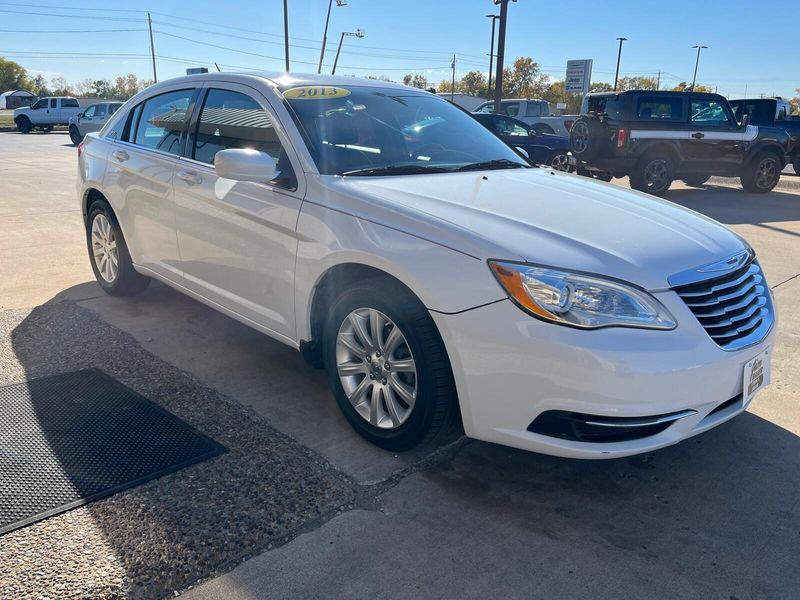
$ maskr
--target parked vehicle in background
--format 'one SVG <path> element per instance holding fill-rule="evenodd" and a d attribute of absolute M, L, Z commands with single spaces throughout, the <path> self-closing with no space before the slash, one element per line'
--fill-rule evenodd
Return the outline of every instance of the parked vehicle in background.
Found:
<path fill-rule="evenodd" d="M 788 159 L 796 174 L 800 175 L 800 115 L 791 115 L 791 106 L 789 102 L 779 97 L 773 98 L 741 99 L 729 101 L 737 121 L 741 122 L 744 115 L 749 115 L 750 124 L 758 126 L 766 126 L 784 128 L 793 139 L 793 147 Z"/>
<path fill-rule="evenodd" d="M 551 115 L 550 106 L 547 101 L 539 99 L 502 99 L 500 114 L 516 118 L 530 125 L 538 132 L 567 136 L 570 128 L 576 117 L 569 115 L 561 116 Z M 473 112 L 478 113 L 494 113 L 494 100 L 479 105 Z"/>
<path fill-rule="evenodd" d="M 77 145 L 81 142 L 87 133 L 99 131 L 105 124 L 108 119 L 124 103 L 120 102 L 100 102 L 90 105 L 69 120 L 69 134 L 72 142 Z"/>
<path fill-rule="evenodd" d="M 76 98 L 70 97 L 45 97 L 39 99 L 30 106 L 17 108 L 14 112 L 14 121 L 20 133 L 28 133 L 35 128 L 48 132 L 56 125 L 67 125 L 72 117 L 82 111 Z"/>
<path fill-rule="evenodd" d="M 538 132 L 531 126 L 515 118 L 497 114 L 480 113 L 472 115 L 475 119 L 510 145 L 524 150 L 532 164 L 546 165 L 561 171 L 570 172 L 574 170 L 569 153 L 569 141 L 568 137 Z"/>
<path fill-rule="evenodd" d="M 595 93 L 584 97 L 581 115 L 572 126 L 570 133 L 570 148 L 577 161 L 579 171 L 606 173 L 618 177 L 629 176 L 633 189 L 657 195 L 665 194 L 674 179 L 681 179 L 690 186 L 700 186 L 714 175 L 740 177 L 744 190 L 757 193 L 770 192 L 778 182 L 793 142 L 785 129 L 759 126 L 737 122 L 726 98 L 717 94 L 642 90 Z"/>
<path fill-rule="evenodd" d="M 479 106 L 480 106 L 486 102 L 483 98 L 462 93 L 455 93 L 453 94 L 445 92 L 435 94 L 453 103 L 469 112 L 474 111 Z"/>
<path fill-rule="evenodd" d="M 151 276 L 300 351 L 310 364 L 325 368 L 335 401 L 353 428 L 368 440 L 396 452 L 463 426 L 469 437 L 567 457 L 605 459 L 652 451 L 706 431 L 742 413 L 769 381 L 775 317 L 771 292 L 752 249 L 736 233 L 706 217 L 667 202 L 643 202 L 636 192 L 532 166 L 458 107 L 430 93 L 381 81 L 313 75 L 212 73 L 161 82 L 138 94 L 78 147 L 77 192 L 91 265 L 100 288 L 117 297 L 143 291 Z"/>

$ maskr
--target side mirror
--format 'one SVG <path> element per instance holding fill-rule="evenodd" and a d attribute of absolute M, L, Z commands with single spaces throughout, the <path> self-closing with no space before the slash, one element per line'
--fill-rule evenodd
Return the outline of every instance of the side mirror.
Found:
<path fill-rule="evenodd" d="M 521 154 L 527 159 L 530 159 L 529 153 L 523 148 L 519 146 L 516 146 L 516 150 Z"/>
<path fill-rule="evenodd" d="M 750 115 L 751 114 L 747 113 L 742 116 L 741 125 L 742 127 L 746 127 L 750 122 Z"/>
<path fill-rule="evenodd" d="M 262 183 L 275 179 L 277 169 L 274 159 L 266 153 L 251 149 L 228 149 L 217 152 L 214 162 L 215 171 L 219 177 L 238 181 L 246 181 Z"/>
<path fill-rule="evenodd" d="M 80 112 L 76 114 L 77 118 L 82 118 L 84 116 L 82 112 Z"/>

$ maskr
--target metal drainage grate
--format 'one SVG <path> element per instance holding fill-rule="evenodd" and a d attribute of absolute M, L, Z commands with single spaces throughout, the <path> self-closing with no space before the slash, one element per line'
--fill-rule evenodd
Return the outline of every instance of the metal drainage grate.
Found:
<path fill-rule="evenodd" d="M 134 486 L 220 454 L 227 449 L 160 407 L 97 369 L 89 369 L 0 387 L 0 534 L 4 533 Z"/>

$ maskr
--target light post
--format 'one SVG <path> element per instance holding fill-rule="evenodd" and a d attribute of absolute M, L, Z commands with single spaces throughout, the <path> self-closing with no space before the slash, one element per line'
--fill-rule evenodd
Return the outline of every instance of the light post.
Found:
<path fill-rule="evenodd" d="M 327 10 L 327 14 L 326 18 L 321 50 L 320 55 L 318 69 L 318 73 L 320 75 L 327 42 L 327 34 L 331 11 L 332 6 L 334 0 L 329 0 L 329 5 Z M 347 0 L 336 0 L 336 7 L 342 7 L 347 5 Z"/>
<path fill-rule="evenodd" d="M 614 85 L 614 91 L 617 91 L 619 70 L 620 65 L 622 48 L 623 42 L 627 40 L 627 38 L 623 37 L 616 38 L 619 42 L 618 56 L 617 60 L 615 76 Z"/>
<path fill-rule="evenodd" d="M 690 91 L 694 91 L 699 63 L 700 54 L 702 49 L 707 49 L 708 47 L 704 45 L 696 45 L 691 48 L 697 49 L 697 54 L 696 63 L 694 71 L 693 79 Z"/>
<path fill-rule="evenodd" d="M 288 19 L 288 0 L 284 0 L 283 4 L 284 14 L 284 26 L 285 48 L 285 67 L 287 74 L 290 70 L 289 47 Z"/>
<path fill-rule="evenodd" d="M 332 75 L 336 74 L 335 73 L 338 62 L 338 60 L 342 46 L 344 37 L 347 36 L 353 36 L 359 38 L 363 38 L 365 34 L 364 30 L 358 29 L 354 32 L 342 32 L 338 46 L 336 55 L 332 71 Z"/>
<path fill-rule="evenodd" d="M 498 36 L 497 59 L 495 78 L 494 103 L 493 112 L 498 113 L 500 112 L 503 90 L 503 67 L 508 7 L 509 1 L 517 1 L 515 0 L 493 0 L 495 5 L 500 5 L 500 13 L 499 18 L 500 24 Z"/>
<path fill-rule="evenodd" d="M 498 15 L 490 14 L 485 16 L 492 19 L 492 29 L 490 46 L 490 50 L 489 57 L 490 55 L 489 71 L 487 92 L 487 96 L 491 97 L 492 89 L 492 75 L 494 52 L 494 42 L 495 36 L 496 22 L 499 17 Z"/>

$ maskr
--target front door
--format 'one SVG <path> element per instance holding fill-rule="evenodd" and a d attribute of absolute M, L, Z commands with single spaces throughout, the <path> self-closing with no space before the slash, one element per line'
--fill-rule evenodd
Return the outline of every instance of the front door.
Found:
<path fill-rule="evenodd" d="M 189 136 L 189 143 L 175 178 L 176 223 L 182 270 L 189 289 L 282 337 L 291 340 L 295 338 L 294 296 L 294 268 L 297 244 L 296 225 L 302 201 L 302 180 L 298 182 L 292 163 L 299 164 L 265 98 L 254 89 L 226 83 L 219 88 L 210 88 L 204 91 L 199 114 Z M 275 180 L 258 183 L 234 181 L 218 177 L 213 166 L 216 152 L 230 148 L 252 148 L 269 154 L 276 161 L 279 173 Z"/>
<path fill-rule="evenodd" d="M 736 173 L 743 160 L 746 145 L 755 139 L 757 134 L 757 127 L 753 126 L 741 127 L 735 119 L 728 105 L 720 100 L 700 96 L 690 98 L 690 126 L 689 137 L 685 145 L 685 156 L 690 162 L 689 166 L 695 170 L 714 173 Z"/>

